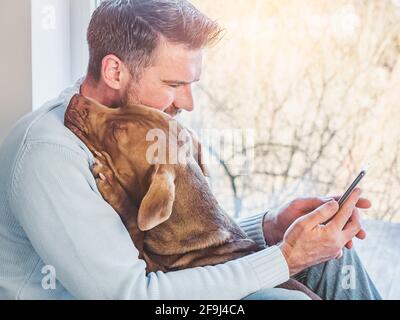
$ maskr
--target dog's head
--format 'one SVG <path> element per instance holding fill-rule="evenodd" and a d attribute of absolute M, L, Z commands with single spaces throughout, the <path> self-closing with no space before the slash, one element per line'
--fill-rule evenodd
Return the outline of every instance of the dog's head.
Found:
<path fill-rule="evenodd" d="M 145 231 L 152 229 L 170 218 L 177 192 L 177 184 L 180 190 L 185 189 L 185 182 L 181 179 L 191 179 L 191 182 L 201 185 L 207 183 L 204 176 L 208 174 L 204 162 L 202 148 L 195 136 L 165 113 L 148 107 L 138 105 L 121 108 L 109 108 L 81 95 L 75 95 L 70 103 L 65 116 L 65 125 L 80 138 L 93 153 L 98 152 L 109 155 L 112 160 L 112 168 L 117 178 L 126 191 L 130 194 L 139 208 L 138 215 L 138 225 L 140 230 Z M 185 191 L 190 193 L 191 189 Z"/>

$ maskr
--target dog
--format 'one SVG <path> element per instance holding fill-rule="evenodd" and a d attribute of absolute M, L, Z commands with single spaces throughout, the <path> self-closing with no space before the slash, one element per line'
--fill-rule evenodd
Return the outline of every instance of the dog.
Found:
<path fill-rule="evenodd" d="M 129 233 L 141 259 L 146 262 L 146 272 L 161 271 L 165 272 L 224 263 L 261 250 L 259 246 L 246 235 L 229 215 L 220 207 L 207 182 L 208 170 L 204 164 L 202 147 L 194 135 L 164 112 L 141 105 L 124 106 L 119 108 L 109 108 L 78 94 L 73 96 L 66 111 L 64 124 L 84 143 L 98 160 L 101 169 L 96 180 L 99 191 L 120 216 Z M 161 151 L 149 153 L 155 142 L 148 135 L 152 131 L 162 133 L 165 138 L 165 159 L 182 160 L 171 163 L 162 159 Z M 279 287 L 302 291 L 312 299 L 319 300 L 318 296 L 301 283 L 292 279 Z M 182 157 L 176 156 L 185 145 L 179 138 L 183 136 L 189 148 L 185 149 Z M 172 122 L 175 129 L 171 130 Z"/>

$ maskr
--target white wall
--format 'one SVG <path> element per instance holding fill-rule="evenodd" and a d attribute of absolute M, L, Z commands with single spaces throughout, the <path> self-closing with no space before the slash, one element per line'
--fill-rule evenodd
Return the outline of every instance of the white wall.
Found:
<path fill-rule="evenodd" d="M 1 72 L 0 83 L 0 143 L 16 121 L 22 116 L 27 113 L 32 109 L 32 75 L 31 52 L 31 35 L 30 0 L 0 0 L 0 68 Z"/>
<path fill-rule="evenodd" d="M 85 74 L 88 60 L 88 51 L 86 41 L 86 32 L 91 13 L 95 7 L 96 0 L 0 0 L 0 69 L 2 73 L 0 80 L 0 143 L 17 120 L 27 113 L 40 107 L 47 101 L 55 97 L 66 87 Z"/>
<path fill-rule="evenodd" d="M 91 15 L 95 8 L 95 1 L 83 0 L 70 0 L 70 23 L 71 45 L 71 81 L 74 81 L 84 75 L 87 69 L 88 59 L 89 57 L 86 36 L 86 32 L 90 21 Z"/>
<path fill-rule="evenodd" d="M 62 90 L 80 77 L 84 75 L 87 67 L 88 55 L 88 50 L 86 40 L 86 32 L 90 19 L 90 15 L 94 7 L 92 0 L 32 0 L 32 53 L 33 75 L 33 109 L 39 108 L 47 101 L 57 96 Z"/>
<path fill-rule="evenodd" d="M 70 84 L 71 74 L 71 55 L 70 32 L 70 4 L 68 0 L 34 0 L 31 2 L 32 14 L 32 60 L 33 108 L 38 108 L 50 99 L 54 97 L 66 87 Z"/>

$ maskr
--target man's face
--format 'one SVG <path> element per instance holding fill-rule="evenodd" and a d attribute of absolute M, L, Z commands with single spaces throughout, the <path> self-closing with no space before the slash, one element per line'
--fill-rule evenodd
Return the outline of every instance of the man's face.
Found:
<path fill-rule="evenodd" d="M 194 107 L 192 92 L 192 84 L 200 80 L 202 65 L 202 50 L 189 50 L 182 45 L 176 45 L 163 43 L 157 49 L 153 64 L 145 69 L 143 74 L 138 83 L 132 79 L 128 85 L 123 100 L 123 104 L 135 104 L 139 103 L 165 112 L 174 117 L 183 110 L 192 111 Z"/>

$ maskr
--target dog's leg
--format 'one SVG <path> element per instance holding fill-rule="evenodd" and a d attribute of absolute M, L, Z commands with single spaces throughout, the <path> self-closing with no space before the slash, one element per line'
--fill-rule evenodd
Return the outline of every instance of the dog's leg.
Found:
<path fill-rule="evenodd" d="M 231 260 L 237 259 L 259 250 L 260 249 L 256 243 L 249 239 L 242 239 L 229 242 L 221 246 L 207 248 L 186 253 L 181 255 L 171 256 L 171 260 L 169 261 L 169 265 L 172 270 L 177 270 L 192 267 L 197 267 L 209 265 L 214 265 L 224 263 Z"/>
<path fill-rule="evenodd" d="M 110 159 L 106 158 L 102 153 L 95 152 L 96 159 L 96 163 L 93 168 L 93 173 L 96 179 L 97 186 L 104 200 L 108 202 L 119 215 L 121 219 L 128 231 L 135 246 L 139 251 L 141 259 L 143 256 L 143 240 L 144 234 L 139 229 L 137 225 L 137 218 L 138 210 L 129 196 L 118 180 L 113 170 L 113 166 L 109 164 Z"/>

